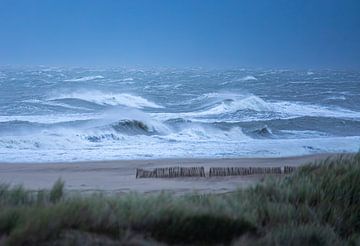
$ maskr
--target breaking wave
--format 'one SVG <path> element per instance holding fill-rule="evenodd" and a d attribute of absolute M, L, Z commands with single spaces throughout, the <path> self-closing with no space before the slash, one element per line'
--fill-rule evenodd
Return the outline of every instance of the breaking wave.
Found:
<path fill-rule="evenodd" d="M 75 92 L 67 94 L 62 94 L 62 95 L 50 98 L 50 100 L 58 100 L 73 99 L 77 99 L 94 103 L 100 105 L 109 105 L 113 106 L 120 105 L 135 108 L 146 108 L 144 107 L 153 108 L 163 108 L 162 106 L 148 100 L 142 97 L 124 93 L 107 93 L 99 91 L 85 91 L 81 92 Z"/>
<path fill-rule="evenodd" d="M 157 133 L 156 129 L 154 127 L 150 126 L 143 122 L 138 120 L 122 120 L 118 122 L 111 125 L 114 130 L 122 133 L 135 135 L 138 134 L 143 134 L 148 135 Z"/>
<path fill-rule="evenodd" d="M 257 117 L 261 117 L 261 113 L 266 118 L 270 119 L 279 118 L 283 119 L 300 117 L 305 116 L 344 118 L 360 118 L 360 112 L 358 112 L 337 107 L 329 107 L 298 102 L 280 101 L 267 101 L 257 96 L 250 94 L 244 95 L 240 94 L 222 93 L 207 93 L 197 98 L 198 101 L 204 101 L 205 106 L 201 109 L 196 111 L 179 113 L 159 113 L 159 115 L 162 119 L 185 118 L 195 119 L 198 117 L 211 117 L 215 120 L 219 120 L 218 116 L 225 115 L 229 115 L 242 112 L 253 111 L 258 113 Z M 241 119 L 254 120 L 252 117 L 248 118 L 244 117 Z M 209 99 L 210 103 L 205 101 Z"/>

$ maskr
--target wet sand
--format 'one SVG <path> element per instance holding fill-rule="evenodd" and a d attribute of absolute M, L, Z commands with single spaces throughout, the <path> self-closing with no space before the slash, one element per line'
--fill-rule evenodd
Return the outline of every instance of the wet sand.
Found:
<path fill-rule="evenodd" d="M 263 175 L 224 177 L 198 178 L 157 178 L 135 179 L 135 172 L 136 168 L 143 168 L 150 169 L 158 167 L 167 167 L 180 166 L 184 167 L 199 166 L 204 166 L 206 171 L 211 167 L 275 167 L 287 165 L 290 166 L 297 166 L 336 155 L 337 154 L 318 154 L 304 156 L 273 158 L 240 158 L 218 159 L 175 159 L 141 160 L 99 161 L 94 162 L 40 163 L 0 163 L 0 182 L 15 185 L 23 185 L 28 189 L 34 190 L 43 189 L 49 189 L 58 178 L 62 178 L 65 182 L 65 188 L 68 190 L 75 190 L 91 192 L 98 191 L 121 193 L 134 191 L 144 193 L 164 191 L 168 191 L 179 194 L 190 192 L 230 192 L 238 188 L 248 186 L 254 184 L 263 178 Z"/>

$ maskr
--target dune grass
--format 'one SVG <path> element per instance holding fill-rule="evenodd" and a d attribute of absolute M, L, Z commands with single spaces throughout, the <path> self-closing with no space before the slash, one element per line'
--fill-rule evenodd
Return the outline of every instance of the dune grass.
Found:
<path fill-rule="evenodd" d="M 176 196 L 166 193 L 147 195 L 132 193 L 120 196 L 116 195 L 71 193 L 64 192 L 64 183 L 60 180 L 56 182 L 51 190 L 29 191 L 20 186 L 14 187 L 0 184 L 0 244 L 11 245 L 100 245 L 112 245 L 127 244 L 132 245 L 185 244 L 194 244 L 209 245 L 213 244 L 258 245 L 360 245 L 360 154 L 352 156 L 340 156 L 301 167 L 291 175 L 279 177 L 270 177 L 253 187 L 226 194 L 192 194 L 181 196 Z"/>

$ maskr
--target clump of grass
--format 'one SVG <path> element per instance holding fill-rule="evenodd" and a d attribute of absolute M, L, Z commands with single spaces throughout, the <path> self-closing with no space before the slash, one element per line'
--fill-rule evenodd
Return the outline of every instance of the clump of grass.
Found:
<path fill-rule="evenodd" d="M 269 178 L 256 186 L 227 194 L 190 194 L 183 196 L 176 196 L 166 193 L 154 195 L 145 195 L 134 193 L 120 196 L 100 194 L 87 195 L 83 194 L 64 194 L 64 181 L 58 180 L 50 191 L 44 190 L 36 192 L 29 191 L 20 186 L 16 187 L 0 184 L 0 242 L 10 245 L 60 244 L 95 244 L 100 241 L 103 245 L 126 244 L 157 244 L 161 243 L 202 244 L 279 245 L 339 245 L 348 244 L 357 245 L 360 241 L 360 154 L 353 156 L 342 156 L 307 165 L 288 176 L 276 178 Z"/>
<path fill-rule="evenodd" d="M 63 181 L 60 179 L 58 179 L 54 184 L 50 192 L 50 196 L 49 198 L 51 202 L 57 202 L 63 197 L 64 191 L 64 181 Z"/>

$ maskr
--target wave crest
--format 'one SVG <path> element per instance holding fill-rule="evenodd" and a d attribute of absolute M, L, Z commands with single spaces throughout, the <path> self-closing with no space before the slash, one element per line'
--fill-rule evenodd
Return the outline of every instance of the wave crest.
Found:
<path fill-rule="evenodd" d="M 68 94 L 63 94 L 59 96 L 51 98 L 49 99 L 52 100 L 77 99 L 90 102 L 101 105 L 108 105 L 115 106 L 120 105 L 135 108 L 146 108 L 144 107 L 153 108 L 163 108 L 162 106 L 148 100 L 142 97 L 124 93 L 106 93 L 99 91 L 85 91 L 83 92 L 75 92 Z"/>

